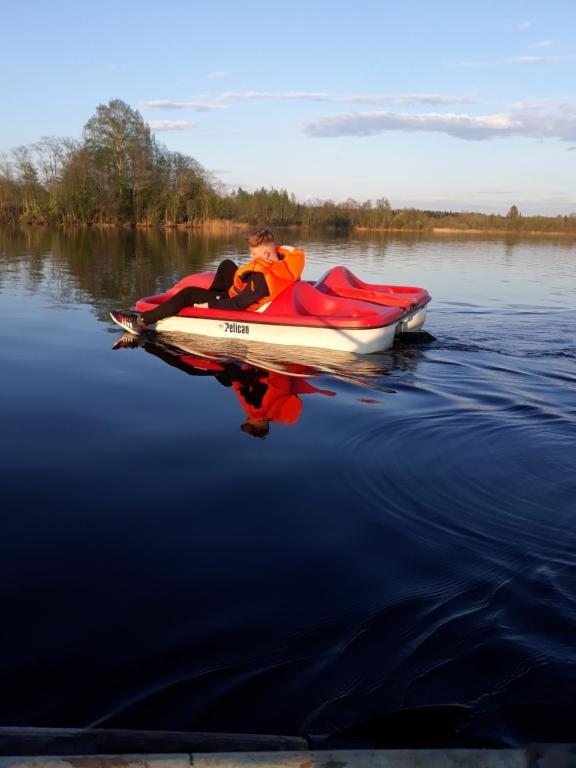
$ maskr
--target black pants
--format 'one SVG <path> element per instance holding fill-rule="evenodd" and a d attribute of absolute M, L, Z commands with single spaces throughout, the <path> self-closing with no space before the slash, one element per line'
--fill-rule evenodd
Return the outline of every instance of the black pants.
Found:
<path fill-rule="evenodd" d="M 183 289 L 154 309 L 140 313 L 145 323 L 152 324 L 164 318 L 176 315 L 184 308 L 198 304 L 203 304 L 215 298 L 217 294 L 227 293 L 233 282 L 234 276 L 238 268 L 232 260 L 226 259 L 220 263 L 211 285 L 208 289 L 192 286 Z"/>

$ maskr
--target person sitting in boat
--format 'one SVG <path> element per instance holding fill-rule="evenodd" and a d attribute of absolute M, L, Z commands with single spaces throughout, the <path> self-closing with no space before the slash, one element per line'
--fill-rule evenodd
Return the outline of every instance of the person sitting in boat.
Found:
<path fill-rule="evenodd" d="M 292 283 L 300 279 L 304 267 L 305 255 L 301 249 L 290 246 L 277 246 L 271 229 L 261 228 L 247 238 L 251 261 L 240 268 L 230 259 L 226 259 L 219 264 L 214 278 L 209 288 L 189 286 L 181 290 L 154 309 L 140 313 L 117 310 L 110 313 L 111 319 L 130 333 L 138 334 L 146 330 L 148 326 L 166 317 L 177 315 L 184 308 L 193 306 L 230 311 L 254 311 L 271 301 Z"/>

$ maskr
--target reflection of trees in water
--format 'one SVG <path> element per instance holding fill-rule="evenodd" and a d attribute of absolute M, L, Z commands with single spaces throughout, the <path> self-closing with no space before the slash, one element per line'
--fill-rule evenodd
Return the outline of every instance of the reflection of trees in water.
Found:
<path fill-rule="evenodd" d="M 5 261 L 7 269 L 1 270 L 3 283 L 18 272 L 18 282 L 28 291 L 42 290 L 55 300 L 66 304 L 71 301 L 88 302 L 94 305 L 99 316 L 105 317 L 111 306 L 131 305 L 136 298 L 163 290 L 187 274 L 205 269 L 220 258 L 224 249 L 231 253 L 245 253 L 245 243 L 240 235 L 227 239 L 190 231 L 160 230 L 75 229 L 71 230 L 58 230 L 40 227 L 27 229 L 14 228 L 0 229 L 0 263 Z"/>

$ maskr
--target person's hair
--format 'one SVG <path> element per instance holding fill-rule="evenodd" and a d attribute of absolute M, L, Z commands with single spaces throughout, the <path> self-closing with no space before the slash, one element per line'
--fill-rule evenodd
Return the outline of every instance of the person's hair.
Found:
<path fill-rule="evenodd" d="M 247 243 L 250 248 L 254 248 L 259 246 L 263 244 L 271 243 L 275 243 L 275 238 L 272 231 L 268 228 L 261 228 L 251 234 L 247 237 Z"/>
<path fill-rule="evenodd" d="M 264 425 L 256 425 L 249 421 L 247 421 L 240 426 L 242 432 L 261 439 L 265 438 L 269 433 L 269 422 Z"/>

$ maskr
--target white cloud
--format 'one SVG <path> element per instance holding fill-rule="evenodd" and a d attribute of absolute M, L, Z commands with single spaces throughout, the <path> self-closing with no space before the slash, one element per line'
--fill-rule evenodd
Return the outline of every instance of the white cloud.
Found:
<path fill-rule="evenodd" d="M 522 30 L 530 28 L 532 24 L 531 21 L 523 21 L 518 24 L 518 29 L 520 29 Z"/>
<path fill-rule="evenodd" d="M 569 61 L 573 61 L 576 57 L 572 55 L 541 55 L 539 56 L 529 55 L 523 56 L 514 56 L 503 60 L 503 63 L 518 64 L 539 64 L 556 63 Z"/>
<path fill-rule="evenodd" d="M 554 41 L 550 40 L 542 40 L 534 43 L 532 45 L 533 48 L 547 48 L 552 46 Z"/>
<path fill-rule="evenodd" d="M 387 131 L 429 131 L 445 133 L 467 139 L 482 139 L 497 135 L 504 135 L 513 131 L 514 125 L 506 115 L 496 115 L 481 117 L 475 117 L 464 114 L 440 114 L 436 113 L 418 114 L 383 112 L 348 113 L 308 121 L 305 125 L 305 130 L 309 135 L 319 137 L 332 137 L 350 135 L 362 136 L 378 134 Z"/>
<path fill-rule="evenodd" d="M 549 57 L 544 56 L 528 55 L 520 56 L 509 57 L 503 60 L 503 63 L 518 64 L 523 64 L 544 63 Z"/>
<path fill-rule="evenodd" d="M 146 122 L 152 131 L 162 132 L 163 131 L 181 131 L 190 129 L 196 126 L 194 122 L 181 120 L 182 121 L 159 120 Z"/>
<path fill-rule="evenodd" d="M 472 103 L 476 100 L 469 97 L 445 96 L 438 94 L 392 94 L 388 95 L 357 95 L 328 97 L 322 100 L 337 103 L 358 103 L 376 106 L 385 104 L 408 105 L 413 104 L 446 105 L 450 105 L 466 103 Z"/>
<path fill-rule="evenodd" d="M 346 113 L 334 116 L 317 118 L 304 124 L 305 132 L 314 137 L 363 136 L 379 134 L 388 131 L 417 131 L 438 132 L 466 140 L 486 140 L 500 137 L 521 136 L 538 139 L 554 138 L 572 142 L 576 140 L 576 102 L 556 104 L 545 102 L 522 102 L 512 106 L 508 113 L 479 116 L 464 114 L 442 114 L 434 113 L 418 114 L 383 112 L 372 112 Z"/>
<path fill-rule="evenodd" d="M 225 109 L 224 105 L 211 104 L 200 101 L 182 101 L 182 102 L 167 100 L 152 100 L 141 102 L 140 107 L 145 110 L 148 109 L 166 109 L 171 110 L 188 109 L 200 112 L 203 112 L 220 109 Z"/>
<path fill-rule="evenodd" d="M 520 102 L 512 106 L 511 113 L 516 116 L 522 122 L 524 134 L 538 138 L 558 138 L 565 141 L 576 141 L 576 102 L 558 102 L 541 101 L 539 102 Z"/>
<path fill-rule="evenodd" d="M 509 65 L 555 64 L 554 63 L 570 62 L 576 60 L 576 55 L 524 55 L 512 56 L 491 60 L 467 60 L 458 62 L 456 66 L 468 68 L 491 68 Z"/>
<path fill-rule="evenodd" d="M 205 111 L 226 108 L 235 103 L 242 102 L 270 100 L 271 101 L 300 101 L 334 103 L 364 104 L 373 106 L 392 105 L 407 106 L 413 104 L 425 104 L 438 106 L 471 103 L 475 100 L 469 97 L 424 93 L 378 94 L 333 94 L 318 92 L 289 91 L 285 92 L 253 91 L 243 92 L 225 92 L 215 96 L 202 95 L 188 101 L 156 100 L 143 101 L 140 105 L 142 109 L 191 109 L 197 111 Z"/>
<path fill-rule="evenodd" d="M 227 77 L 231 74 L 230 71 L 220 70 L 216 71 L 215 71 L 208 73 L 206 77 L 211 80 L 223 79 Z"/>

